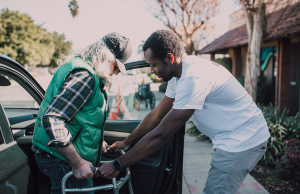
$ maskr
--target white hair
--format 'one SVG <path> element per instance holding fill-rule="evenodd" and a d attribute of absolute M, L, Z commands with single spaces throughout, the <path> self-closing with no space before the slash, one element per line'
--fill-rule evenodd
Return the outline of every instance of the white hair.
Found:
<path fill-rule="evenodd" d="M 105 43 L 101 40 L 98 41 L 92 44 L 84 49 L 77 51 L 76 52 L 63 57 L 58 61 L 58 65 L 64 65 L 68 63 L 71 59 L 77 56 L 81 58 L 86 63 L 90 65 L 95 71 L 99 78 L 101 78 L 105 80 L 105 85 L 109 90 L 111 86 L 111 74 L 110 63 L 115 61 L 115 57 L 107 47 Z"/>

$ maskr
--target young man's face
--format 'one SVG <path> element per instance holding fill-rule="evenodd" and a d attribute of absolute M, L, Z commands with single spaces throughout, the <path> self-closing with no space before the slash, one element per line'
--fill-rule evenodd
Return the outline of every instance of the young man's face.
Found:
<path fill-rule="evenodd" d="M 174 76 L 174 72 L 172 68 L 172 65 L 170 64 L 165 60 L 163 61 L 157 58 L 153 57 L 153 54 L 150 48 L 148 48 L 144 53 L 144 55 L 145 59 L 150 66 L 151 73 L 154 73 L 165 82 L 167 82 L 173 78 Z"/>

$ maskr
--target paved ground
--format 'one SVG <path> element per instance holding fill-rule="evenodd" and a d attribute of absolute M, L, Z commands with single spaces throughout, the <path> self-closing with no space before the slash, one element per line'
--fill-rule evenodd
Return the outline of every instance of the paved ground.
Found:
<path fill-rule="evenodd" d="M 202 194 L 208 174 L 210 167 L 211 154 L 212 144 L 207 142 L 200 141 L 196 141 L 196 138 L 188 135 L 186 135 L 185 138 L 184 152 L 183 173 L 183 187 L 182 194 Z M 248 175 L 241 186 L 239 190 L 238 194 L 269 194 L 251 175 Z"/>

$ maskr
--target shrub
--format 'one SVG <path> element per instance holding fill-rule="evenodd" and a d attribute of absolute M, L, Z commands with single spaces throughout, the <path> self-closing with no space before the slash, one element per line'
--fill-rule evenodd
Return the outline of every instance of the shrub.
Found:
<path fill-rule="evenodd" d="M 279 114 L 278 108 L 274 108 L 272 104 L 271 103 L 267 106 L 260 106 L 258 103 L 258 107 L 261 109 L 269 128 L 269 133 L 270 131 L 271 136 L 268 142 L 268 148 L 264 157 L 265 164 L 269 164 L 274 165 L 278 159 L 280 159 L 284 154 L 284 146 L 283 142 L 289 139 L 294 138 L 299 141 L 300 135 L 300 118 L 298 113 L 296 116 L 292 116 L 288 117 L 288 112 L 290 111 L 283 110 L 283 112 Z"/>
<path fill-rule="evenodd" d="M 287 178 L 298 179 L 300 180 L 300 165 L 299 167 L 300 159 L 300 142 L 295 138 L 292 139 L 284 141 L 285 149 L 285 153 L 283 157 L 279 160 L 277 160 L 276 165 L 278 171 L 281 175 L 282 176 Z"/>
<path fill-rule="evenodd" d="M 288 139 L 297 138 L 295 139 L 300 140 L 300 117 L 298 112 L 295 116 L 288 117 L 286 120 L 285 126 L 287 130 L 287 134 L 285 138 L 286 139 Z"/>
<path fill-rule="evenodd" d="M 168 84 L 169 83 L 166 82 L 162 83 L 159 87 L 159 91 L 165 93 L 166 91 L 166 89 Z"/>
<path fill-rule="evenodd" d="M 280 115 L 277 108 L 275 109 L 271 103 L 266 107 L 262 107 L 259 105 L 257 106 L 261 109 L 267 123 L 271 137 L 269 138 L 267 146 L 268 148 L 263 158 L 266 164 L 269 165 L 267 164 L 275 165 L 277 159 L 280 159 L 284 153 L 284 146 L 282 142 L 283 142 L 284 138 L 287 133 L 287 129 L 284 126 L 285 121 L 286 123 L 287 111 L 284 110 Z"/>
<path fill-rule="evenodd" d="M 186 134 L 187 133 L 191 135 L 196 137 L 198 141 L 206 140 L 211 141 L 210 138 L 200 132 L 197 128 L 193 122 L 194 121 L 189 120 L 187 123 L 187 127 L 188 126 L 190 127 L 186 130 Z"/>

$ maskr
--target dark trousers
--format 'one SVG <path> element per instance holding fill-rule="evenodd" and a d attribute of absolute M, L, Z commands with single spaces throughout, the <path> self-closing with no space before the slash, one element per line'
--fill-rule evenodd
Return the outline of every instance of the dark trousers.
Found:
<path fill-rule="evenodd" d="M 71 166 L 69 164 L 50 154 L 45 152 L 46 153 L 35 153 L 35 158 L 39 168 L 41 172 L 49 177 L 51 181 L 52 186 L 51 189 L 51 193 L 54 194 L 61 194 L 61 183 L 63 176 L 72 170 Z M 92 179 L 84 180 L 78 180 L 73 176 L 72 176 L 68 179 L 66 188 L 84 188 L 93 187 L 93 183 Z M 94 194 L 94 192 L 76 192 L 76 194 Z"/>

